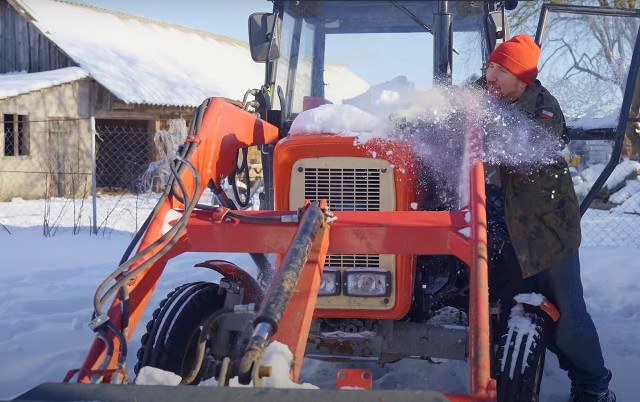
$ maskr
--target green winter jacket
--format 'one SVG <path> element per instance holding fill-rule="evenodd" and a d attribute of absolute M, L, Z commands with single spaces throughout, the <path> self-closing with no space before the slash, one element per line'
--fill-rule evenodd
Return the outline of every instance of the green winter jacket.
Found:
<path fill-rule="evenodd" d="M 508 230 L 522 270 L 523 277 L 529 277 L 551 267 L 577 252 L 581 241 L 579 204 L 575 192 L 567 162 L 560 156 L 556 163 L 525 172 L 500 166 L 500 173 L 505 205 L 505 218 Z M 552 130 L 565 146 L 569 140 L 563 114 L 556 99 L 536 80 L 533 85 L 527 87 L 522 96 L 515 102 L 515 106 L 525 113 L 541 126 Z"/>

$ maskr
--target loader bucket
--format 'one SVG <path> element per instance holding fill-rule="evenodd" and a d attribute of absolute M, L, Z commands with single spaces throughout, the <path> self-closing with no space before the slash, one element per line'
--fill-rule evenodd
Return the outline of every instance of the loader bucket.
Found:
<path fill-rule="evenodd" d="M 141 402 L 192 402 L 209 400 L 222 401 L 237 401 L 324 402 L 330 401 L 341 402 L 459 402 L 475 400 L 465 397 L 446 397 L 440 393 L 428 391 L 406 391 L 400 390 L 390 391 L 326 390 L 260 388 L 198 387 L 189 387 L 122 385 L 101 384 L 97 385 L 83 384 L 73 384 L 45 383 L 17 397 L 14 401 L 80 401 Z"/>

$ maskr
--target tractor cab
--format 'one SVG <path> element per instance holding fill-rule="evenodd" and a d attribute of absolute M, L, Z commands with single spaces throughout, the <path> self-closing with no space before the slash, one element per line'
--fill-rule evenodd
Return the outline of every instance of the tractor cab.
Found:
<path fill-rule="evenodd" d="M 429 88 L 437 82 L 460 84 L 480 77 L 488 51 L 494 45 L 496 36 L 503 36 L 501 28 L 502 12 L 490 10 L 490 3 L 480 2 L 324 1 L 305 1 L 301 2 L 284 2 L 275 12 L 282 15 L 280 25 L 275 28 L 281 40 L 271 43 L 273 53 L 279 53 L 272 79 L 277 94 L 275 102 L 284 112 L 283 119 L 288 120 L 314 103 L 323 102 L 339 103 L 359 95 L 371 86 L 401 77 L 421 88 Z M 253 47 L 255 60 L 268 53 L 261 54 Z"/>
<path fill-rule="evenodd" d="M 509 35 L 502 2 L 486 1 L 315 1 L 276 1 L 273 13 L 259 13 L 251 15 L 249 22 L 251 56 L 254 60 L 266 63 L 264 94 L 266 100 L 264 114 L 267 119 L 280 127 L 282 137 L 287 135 L 294 119 L 302 112 L 323 105 L 353 105 L 385 119 L 387 114 L 409 105 L 416 91 L 423 91 L 438 85 L 463 85 L 471 83 L 482 76 L 486 58 L 497 42 Z M 263 208 L 274 208 L 273 187 L 268 172 L 273 165 L 271 147 L 265 147 L 263 157 L 266 189 Z M 513 8 L 517 2 L 506 2 Z"/>

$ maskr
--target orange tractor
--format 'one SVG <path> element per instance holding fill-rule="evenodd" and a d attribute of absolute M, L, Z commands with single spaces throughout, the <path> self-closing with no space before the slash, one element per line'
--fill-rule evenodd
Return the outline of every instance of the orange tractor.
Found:
<path fill-rule="evenodd" d="M 430 207 L 423 201 L 436 191 L 424 186 L 422 157 L 410 143 L 394 137 L 358 141 L 358 132 L 311 124 L 294 134 L 295 121 L 316 111 L 327 110 L 348 96 L 349 85 L 360 91 L 362 82 L 346 65 L 331 64 L 330 60 L 359 59 L 358 49 L 366 49 L 369 36 L 379 49 L 394 50 L 390 37 L 410 45 L 427 85 L 463 84 L 481 76 L 486 54 L 508 35 L 503 6 L 516 7 L 513 1 L 463 1 L 275 0 L 273 13 L 253 14 L 249 20 L 251 54 L 255 61 L 265 63 L 265 82 L 252 101 L 236 102 L 221 98 L 208 98 L 196 111 L 188 137 L 171 167 L 173 174 L 158 203 L 125 254 L 121 264 L 96 291 L 91 327 L 97 335 L 80 369 L 70 371 L 63 384 L 45 384 L 19 398 L 69 400 L 190 400 L 209 397 L 218 400 L 245 400 L 270 398 L 282 400 L 523 401 L 537 400 L 544 357 L 543 321 L 555 316 L 552 307 L 532 309 L 526 316 L 537 330 L 521 334 L 533 342 L 510 342 L 491 334 L 492 311 L 489 297 L 487 227 L 484 168 L 478 156 L 483 141 L 477 120 L 470 115 L 462 119 L 465 153 L 450 165 L 463 170 L 457 199 L 446 207 Z M 303 359 L 390 362 L 409 357 L 468 361 L 468 393 L 457 395 L 428 391 L 391 391 L 289 390 L 260 388 L 264 378 L 273 374 L 263 360 L 266 347 L 278 340 L 294 355 L 289 374 L 292 381 L 299 381 Z M 136 373 L 149 366 L 176 374 L 184 385 L 195 385 L 215 377 L 220 387 L 151 387 L 128 385 L 127 346 L 168 260 L 188 252 L 249 253 L 258 270 L 222 260 L 207 260 L 197 265 L 219 273 L 220 281 L 186 283 L 170 293 L 151 317 L 137 353 Z M 224 179 L 243 175 L 242 150 L 259 145 L 263 160 L 264 186 L 258 210 L 243 209 L 222 190 Z M 372 388 L 371 372 L 344 368 L 337 376 L 339 387 Z M 410 67 L 405 61 L 382 57 L 362 63 L 388 74 Z M 443 307 L 453 307 L 464 317 L 453 325 L 432 320 Z M 218 197 L 213 205 L 199 202 L 207 187 Z M 253 388 L 226 387 L 234 379 Z M 354 53 L 343 52 L 352 44 Z"/>

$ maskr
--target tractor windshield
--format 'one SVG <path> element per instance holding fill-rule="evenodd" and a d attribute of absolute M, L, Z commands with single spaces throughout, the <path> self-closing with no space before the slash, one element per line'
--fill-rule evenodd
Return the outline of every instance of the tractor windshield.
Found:
<path fill-rule="evenodd" d="M 434 31 L 435 13 L 442 13 L 436 1 L 329 1 L 284 2 L 281 32 L 281 55 L 277 66 L 276 85 L 279 91 L 278 101 L 287 119 L 306 109 L 310 104 L 327 103 L 339 104 L 363 93 L 372 86 L 384 83 L 408 88 L 427 89 L 434 84 L 434 46 L 448 50 L 448 44 L 435 43 L 441 37 Z M 452 64 L 451 75 L 454 85 L 472 81 L 481 76 L 486 47 L 485 24 L 485 2 L 452 2 L 445 12 L 452 16 Z"/>

